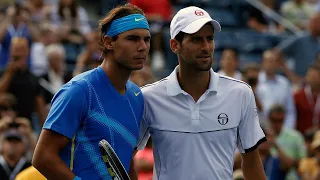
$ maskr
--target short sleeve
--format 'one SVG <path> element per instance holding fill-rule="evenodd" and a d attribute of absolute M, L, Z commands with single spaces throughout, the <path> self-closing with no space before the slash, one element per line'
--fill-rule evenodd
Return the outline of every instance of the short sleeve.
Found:
<path fill-rule="evenodd" d="M 140 123 L 140 129 L 139 138 L 137 146 L 137 150 L 143 150 L 146 145 L 148 141 L 148 140 L 150 137 L 149 127 L 145 121 L 143 117 Z"/>
<path fill-rule="evenodd" d="M 260 126 L 257 109 L 253 93 L 251 89 L 247 88 L 243 95 L 241 118 L 237 131 L 238 138 L 238 142 L 237 140 L 239 150 L 241 153 L 245 153 L 250 152 L 256 149 L 258 145 L 267 140 L 266 139 L 265 136 Z"/>
<path fill-rule="evenodd" d="M 147 143 L 149 138 L 150 138 L 150 134 L 149 130 L 150 130 L 149 124 L 147 120 L 148 120 L 146 113 L 147 114 L 146 110 L 147 111 L 146 107 L 144 107 L 144 112 L 142 118 L 142 120 L 140 122 L 140 126 L 139 139 L 137 145 L 137 150 L 143 150 Z"/>
<path fill-rule="evenodd" d="M 43 128 L 46 129 L 52 130 L 67 137 L 71 140 L 80 125 L 82 120 L 86 115 L 88 106 L 86 94 L 83 88 L 75 83 L 71 83 L 73 84 L 68 84 L 63 87 L 54 97 L 52 101 L 52 105 L 50 111 L 46 120 Z"/>

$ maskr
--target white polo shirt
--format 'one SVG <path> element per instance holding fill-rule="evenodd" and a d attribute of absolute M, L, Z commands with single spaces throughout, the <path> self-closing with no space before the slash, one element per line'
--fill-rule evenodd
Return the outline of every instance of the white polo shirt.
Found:
<path fill-rule="evenodd" d="M 166 78 L 141 88 L 145 99 L 145 109 L 143 119 L 141 122 L 140 138 L 138 144 L 138 149 L 144 149 L 150 134 L 152 138 L 155 163 L 154 179 L 165 180 L 187 180 L 207 180 L 209 179 L 222 180 L 232 179 L 235 149 L 237 145 L 240 152 L 243 153 L 252 151 L 262 142 L 266 140 L 263 132 L 259 124 L 258 115 L 253 93 L 250 87 L 245 83 L 241 81 L 217 74 L 211 68 L 210 73 L 211 74 L 209 88 L 200 98 L 197 102 L 187 93 L 181 89 L 177 79 L 177 74 L 178 66 L 172 74 Z"/>

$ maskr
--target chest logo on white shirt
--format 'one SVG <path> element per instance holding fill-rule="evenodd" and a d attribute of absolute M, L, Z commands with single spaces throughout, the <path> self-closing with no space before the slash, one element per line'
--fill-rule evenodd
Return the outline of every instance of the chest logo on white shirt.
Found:
<path fill-rule="evenodd" d="M 223 113 L 220 113 L 218 117 L 218 120 L 219 124 L 224 125 L 226 125 L 227 124 L 229 119 L 228 118 L 227 114 Z"/>

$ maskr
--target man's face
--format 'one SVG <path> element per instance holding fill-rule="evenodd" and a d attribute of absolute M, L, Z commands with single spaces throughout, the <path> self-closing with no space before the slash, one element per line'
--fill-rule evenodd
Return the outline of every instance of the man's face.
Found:
<path fill-rule="evenodd" d="M 188 66 L 194 68 L 195 70 L 202 71 L 207 71 L 211 68 L 213 60 L 214 40 L 213 38 L 214 32 L 213 28 L 211 24 L 206 24 L 197 32 L 193 34 L 186 34 L 179 47 L 178 53 L 179 59 L 181 59 L 182 60 L 178 62 L 182 65 Z"/>
<path fill-rule="evenodd" d="M 311 87 L 320 88 L 320 71 L 317 70 L 312 68 L 309 68 L 308 72 L 307 70 L 306 80 L 307 82 Z"/>
<path fill-rule="evenodd" d="M 25 145 L 22 140 L 10 139 L 8 140 L 4 140 L 2 146 L 2 153 L 7 156 L 11 159 L 20 159 L 24 154 L 26 150 Z"/>
<path fill-rule="evenodd" d="M 276 73 L 277 67 L 277 62 L 276 58 L 274 54 L 270 52 L 266 53 L 265 53 L 263 57 L 263 64 L 262 62 L 263 70 L 268 74 L 272 74 Z"/>
<path fill-rule="evenodd" d="M 130 70 L 137 70 L 142 69 L 145 61 L 146 61 L 150 48 L 150 37 L 151 39 L 150 32 L 146 29 L 133 29 L 120 34 L 118 36 L 117 40 L 111 42 L 113 47 L 113 55 L 116 62 L 120 65 Z"/>
<path fill-rule="evenodd" d="M 19 64 L 19 67 L 22 68 L 26 66 L 27 61 L 29 53 L 29 48 L 27 44 L 21 43 L 11 44 L 10 55 L 10 61 L 15 61 L 15 63 Z"/>
<path fill-rule="evenodd" d="M 309 30 L 313 35 L 320 36 L 320 14 L 316 14 L 310 18 L 309 23 Z"/>
<path fill-rule="evenodd" d="M 229 69 L 233 71 L 235 71 L 237 68 L 238 64 L 238 60 L 236 56 L 236 54 L 233 50 L 227 49 L 223 51 L 221 59 L 221 68 L 225 70 L 225 69 Z"/>
<path fill-rule="evenodd" d="M 306 81 L 311 87 L 320 88 L 320 71 L 317 70 L 312 68 L 308 68 L 310 69 L 307 72 L 306 77 Z"/>
<path fill-rule="evenodd" d="M 269 115 L 269 120 L 273 131 L 277 134 L 279 134 L 281 132 L 285 117 L 285 114 L 283 113 L 278 112 L 274 112 Z"/>

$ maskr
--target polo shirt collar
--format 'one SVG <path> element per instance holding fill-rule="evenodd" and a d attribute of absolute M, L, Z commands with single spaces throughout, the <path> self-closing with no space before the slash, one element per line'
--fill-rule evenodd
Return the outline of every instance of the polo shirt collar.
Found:
<path fill-rule="evenodd" d="M 168 77 L 168 82 L 166 86 L 167 86 L 167 92 L 168 96 L 175 96 L 179 94 L 187 94 L 181 87 L 179 83 L 177 78 L 177 74 L 179 70 L 179 64 L 174 70 Z M 207 90 L 207 92 L 218 92 L 218 84 L 219 78 L 218 74 L 214 72 L 212 68 L 210 70 L 210 78 L 209 87 Z"/>

